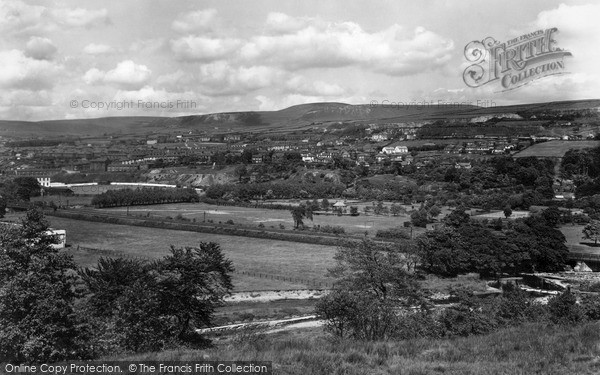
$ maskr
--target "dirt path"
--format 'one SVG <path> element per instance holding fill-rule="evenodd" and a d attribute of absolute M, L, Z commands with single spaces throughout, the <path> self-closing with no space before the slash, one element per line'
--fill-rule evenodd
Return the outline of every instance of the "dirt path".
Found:
<path fill-rule="evenodd" d="M 265 333 L 272 333 L 290 329 L 294 329 L 318 326 L 323 322 L 315 319 L 318 317 L 315 315 L 308 315 L 306 316 L 298 317 L 294 318 L 254 322 L 233 324 L 221 326 L 202 329 L 197 330 L 197 332 L 202 334 L 209 333 L 213 333 L 227 331 L 237 331 L 246 328 L 251 328 L 255 327 L 260 330 L 266 330 Z"/>
<path fill-rule="evenodd" d="M 233 303 L 240 302 L 267 302 L 285 299 L 317 299 L 327 294 L 327 291 L 315 289 L 316 290 L 308 289 L 303 290 L 288 290 L 266 291 L 253 291 L 232 293 L 232 296 L 225 297 L 225 302 Z"/>

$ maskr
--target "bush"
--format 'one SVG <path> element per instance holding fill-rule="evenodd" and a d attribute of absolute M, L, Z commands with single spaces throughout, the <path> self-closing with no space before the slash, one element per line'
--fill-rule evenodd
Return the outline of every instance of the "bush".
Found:
<path fill-rule="evenodd" d="M 581 301 L 580 306 L 587 319 L 592 320 L 600 320 L 600 296 L 596 295 L 584 295 Z"/>
<path fill-rule="evenodd" d="M 410 233 L 407 233 L 407 231 L 403 229 L 399 228 L 389 228 L 391 229 L 378 230 L 376 233 L 375 237 L 379 238 L 392 239 L 410 239 Z"/>
<path fill-rule="evenodd" d="M 325 233 L 329 233 L 339 235 L 339 234 L 343 234 L 345 233 L 345 229 L 344 228 L 340 226 L 335 226 L 325 225 L 319 227 L 319 231 Z"/>
<path fill-rule="evenodd" d="M 485 311 L 481 308 L 472 308 L 462 304 L 457 305 L 444 310 L 438 319 L 441 326 L 443 336 L 468 336 L 476 334 L 485 334 L 497 328 L 498 323 L 494 316 Z"/>
<path fill-rule="evenodd" d="M 235 224 L 233 220 L 231 219 L 230 219 L 226 221 L 226 224 L 233 225 Z"/>
<path fill-rule="evenodd" d="M 556 324 L 575 324 L 584 321 L 586 317 L 582 308 L 577 303 L 577 299 L 570 290 L 566 290 L 566 291 L 552 298 L 548 303 L 548 309 L 550 320 Z"/>

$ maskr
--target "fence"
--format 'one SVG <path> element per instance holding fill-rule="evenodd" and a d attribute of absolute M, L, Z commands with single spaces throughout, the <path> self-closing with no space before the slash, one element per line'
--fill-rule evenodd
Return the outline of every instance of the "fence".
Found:
<path fill-rule="evenodd" d="M 285 282 L 298 283 L 317 288 L 330 289 L 334 286 L 332 283 L 328 283 L 323 281 L 281 276 L 250 271 L 234 271 L 233 274 L 243 275 L 257 278 L 275 280 Z M 76 251 L 86 251 L 91 253 L 109 257 L 116 257 L 144 261 L 155 260 L 156 258 L 140 255 L 133 255 L 120 251 L 108 249 L 103 249 L 93 248 L 77 245 L 75 252 Z"/>
<path fill-rule="evenodd" d="M 301 278 L 287 277 L 269 274 L 260 273 L 248 271 L 235 271 L 234 274 L 244 275 L 259 278 L 268 279 L 286 282 L 297 283 L 320 288 L 329 289 L 333 287 L 332 283 L 323 282 L 323 281 L 303 279 Z"/>
<path fill-rule="evenodd" d="M 569 256 L 568 254 L 569 259 L 574 260 L 600 261 L 600 254 L 585 253 L 569 252 Z"/>

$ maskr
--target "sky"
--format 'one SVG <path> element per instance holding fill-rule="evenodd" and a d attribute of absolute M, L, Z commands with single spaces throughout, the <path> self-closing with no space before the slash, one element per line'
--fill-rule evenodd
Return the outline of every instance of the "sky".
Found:
<path fill-rule="evenodd" d="M 588 0 L 559 1 L 549 0 L 446 0 L 402 1 L 304 0 L 300 1 L 262 0 L 255 1 L 123 0 L 92 1 L 80 0 L 36 1 L 0 0 L 0 119 L 30 121 L 118 116 L 174 116 L 232 111 L 276 110 L 303 103 L 331 101 L 353 104 L 422 102 L 510 104 L 600 98 L 600 2 Z M 542 78 L 515 90 L 500 92 L 498 85 L 489 84 L 476 88 L 468 87 L 463 80 L 463 72 L 469 64 L 464 56 L 466 44 L 492 36 L 501 42 L 537 30 L 558 27 L 555 39 L 559 47 L 572 53 L 565 61 L 567 74 Z"/>

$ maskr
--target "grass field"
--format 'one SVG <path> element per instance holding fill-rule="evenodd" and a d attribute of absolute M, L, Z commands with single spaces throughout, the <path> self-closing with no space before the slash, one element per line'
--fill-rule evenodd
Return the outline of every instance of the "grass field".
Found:
<path fill-rule="evenodd" d="M 200 241 L 207 242 L 211 241 L 219 243 L 225 254 L 234 264 L 237 271 L 242 271 L 331 283 L 331 280 L 325 277 L 327 268 L 332 266 L 336 247 L 262 239 L 201 233 L 90 222 L 53 217 L 47 217 L 53 228 L 67 229 L 67 243 L 72 245 L 69 251 L 73 254 L 77 262 L 83 266 L 94 266 L 101 255 L 84 251 L 76 251 L 77 245 L 93 248 L 117 250 L 132 256 L 161 257 L 168 253 L 171 245 L 180 246 L 197 246 Z M 235 274 L 234 279 L 236 290 L 257 290 L 302 289 L 310 286 L 300 282 L 287 282 L 243 275 Z"/>
<path fill-rule="evenodd" d="M 294 224 L 291 214 L 288 210 L 282 210 L 242 207 L 210 205 L 203 203 L 180 203 L 170 204 L 129 207 L 129 214 L 134 215 L 157 217 L 174 217 L 180 214 L 185 218 L 199 222 L 211 220 L 215 223 L 221 222 L 225 223 L 230 219 L 236 224 L 255 227 L 262 223 L 267 228 L 279 228 L 281 223 L 287 229 L 292 229 Z M 312 221 L 305 219 L 304 223 L 308 226 L 342 226 L 348 234 L 362 234 L 367 230 L 372 237 L 377 230 L 398 227 L 402 226 L 404 221 L 409 221 L 411 217 L 407 214 L 395 216 L 364 214 L 362 209 L 366 205 L 372 206 L 371 201 L 367 204 L 358 204 L 360 216 L 314 215 Z M 127 207 L 104 208 L 102 211 L 107 211 L 123 213 L 127 212 Z M 390 203 L 385 205 L 389 207 Z"/>
<path fill-rule="evenodd" d="M 567 224 L 560 228 L 561 232 L 565 235 L 567 246 L 573 251 L 579 252 L 600 254 L 600 247 L 592 247 L 581 243 L 583 242 L 587 243 L 591 243 L 594 241 L 584 239 L 582 232 L 584 225 L 571 225 Z"/>
<path fill-rule="evenodd" d="M 477 218 L 498 219 L 498 218 L 505 219 L 505 216 L 503 211 L 494 211 L 496 212 L 491 212 L 483 214 L 480 214 L 476 216 Z M 510 219 L 514 219 L 527 217 L 530 216 L 530 211 L 520 211 L 516 210 L 511 213 Z"/>
<path fill-rule="evenodd" d="M 485 335 L 447 339 L 418 339 L 380 342 L 364 342 L 349 340 L 335 340 L 324 334 L 320 328 L 315 328 L 264 335 L 249 335 L 244 339 L 241 334 L 236 341 L 224 342 L 206 350 L 176 350 L 127 356 L 115 356 L 103 360 L 154 361 L 191 361 L 203 358 L 225 361 L 272 361 L 275 374 L 298 375 L 302 374 L 321 375 L 343 374 L 347 375 L 380 374 L 424 375 L 435 374 L 460 375 L 492 375 L 535 374 L 554 375 L 577 374 L 598 374 L 600 370 L 600 324 L 589 323 L 581 326 L 573 327 L 549 326 L 545 324 L 529 324 L 501 330 Z"/>
<path fill-rule="evenodd" d="M 579 150 L 583 149 L 592 148 L 600 146 L 600 141 L 570 141 L 554 140 L 549 142 L 538 143 L 529 147 L 522 151 L 514 155 L 514 157 L 528 157 L 532 156 L 539 157 L 563 157 L 566 152 L 571 149 L 575 149 Z"/>

